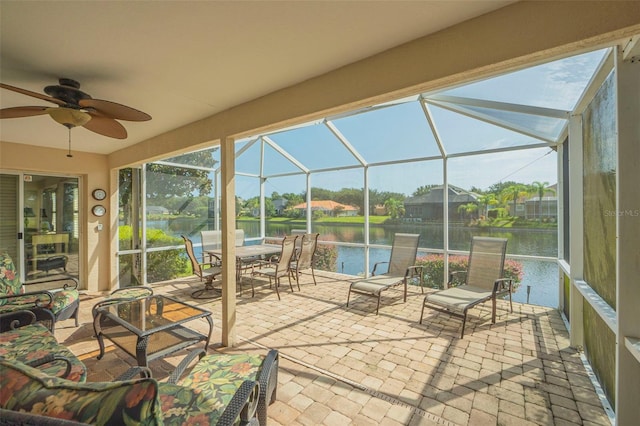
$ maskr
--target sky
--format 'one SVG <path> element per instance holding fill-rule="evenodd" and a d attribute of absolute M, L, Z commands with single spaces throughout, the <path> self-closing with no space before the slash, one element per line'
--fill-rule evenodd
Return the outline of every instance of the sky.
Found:
<path fill-rule="evenodd" d="M 557 183 L 557 154 L 550 146 L 481 154 L 486 150 L 516 147 L 528 147 L 545 141 L 468 116 L 490 117 L 516 124 L 536 134 L 554 139 L 560 136 L 565 120 L 448 103 L 427 103 L 438 136 L 448 156 L 475 151 L 474 155 L 447 159 L 447 174 L 449 183 L 467 189 L 473 187 L 484 189 L 503 181 L 515 181 L 525 183 L 546 182 L 550 185 Z M 330 120 L 340 134 L 369 165 L 369 187 L 381 191 L 397 192 L 410 196 L 420 185 L 443 184 L 443 160 L 425 160 L 441 156 L 436 139 L 420 103 L 415 96 L 412 100 L 384 108 L 373 108 L 363 113 Z M 604 49 L 541 65 L 478 82 L 439 92 L 444 95 L 502 102 L 571 111 L 575 106 L 587 84 L 606 54 Z M 326 125 L 318 123 L 269 134 L 264 151 L 264 175 L 269 176 L 286 173 L 300 172 L 300 168 L 314 170 L 354 166 L 359 162 Z M 256 143 L 236 159 L 236 194 L 245 199 L 259 194 L 258 179 L 243 176 L 259 174 L 260 143 Z M 363 168 L 311 173 L 311 186 L 334 190 L 365 187 Z M 301 174 L 294 177 L 271 177 L 267 179 L 266 193 L 303 193 L 306 188 L 306 176 Z M 424 159 L 403 164 L 381 165 L 375 164 L 409 159 Z M 237 151 L 246 145 L 246 141 L 239 141 Z M 288 160 L 281 152 L 294 158 L 294 162 Z"/>

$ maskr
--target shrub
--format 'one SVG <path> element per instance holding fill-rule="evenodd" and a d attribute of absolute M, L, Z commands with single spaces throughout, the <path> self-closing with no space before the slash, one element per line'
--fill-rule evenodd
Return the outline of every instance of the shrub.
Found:
<path fill-rule="evenodd" d="M 190 270 L 188 259 L 184 250 L 167 250 L 147 253 L 147 281 L 150 283 L 173 279 L 188 274 Z M 183 243 L 182 239 L 168 235 L 163 231 L 156 229 L 147 229 L 147 242 L 150 247 L 175 246 Z M 131 226 L 125 225 L 119 227 L 120 249 L 131 249 L 132 234 L 132 230 Z M 120 256 L 119 261 L 121 270 L 129 270 L 133 267 L 129 263 L 137 257 L 133 256 Z"/>
<path fill-rule="evenodd" d="M 433 288 L 442 288 L 444 280 L 444 259 L 442 254 L 431 254 L 429 255 L 417 258 L 416 264 L 424 267 L 424 277 L 426 285 Z M 523 278 L 523 268 L 521 263 L 512 259 L 506 259 L 504 267 L 504 277 L 513 279 L 514 283 L 514 288 L 516 290 Z M 449 272 L 462 271 L 466 271 L 468 267 L 468 256 L 449 255 Z"/>

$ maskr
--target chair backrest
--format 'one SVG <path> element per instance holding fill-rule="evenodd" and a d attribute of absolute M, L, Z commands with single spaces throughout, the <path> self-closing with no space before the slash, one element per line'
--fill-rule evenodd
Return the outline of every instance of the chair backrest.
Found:
<path fill-rule="evenodd" d="M 314 254 L 316 250 L 317 245 L 318 233 L 314 233 L 312 234 L 304 234 L 297 239 L 300 243 L 300 249 L 297 260 L 296 267 L 299 270 L 308 269 L 312 267 L 312 263 Z"/>
<path fill-rule="evenodd" d="M 295 245 L 298 238 L 297 236 L 285 236 L 282 242 L 282 247 L 281 251 L 277 265 L 277 269 L 280 273 L 284 273 L 288 272 L 289 266 L 295 252 Z"/>
<path fill-rule="evenodd" d="M 419 234 L 395 233 L 392 247 L 387 275 L 396 276 L 404 276 L 406 272 L 407 268 L 414 265 L 417 253 L 419 238 Z"/>
<path fill-rule="evenodd" d="M 207 250 L 211 250 L 220 249 L 222 245 L 222 232 L 219 230 L 206 230 L 200 232 L 201 238 L 203 254 Z"/>
<path fill-rule="evenodd" d="M 193 248 L 193 244 L 191 240 L 183 235 L 181 236 L 185 243 L 185 248 L 188 256 L 191 262 L 193 273 L 202 279 L 202 269 L 196 258 Z"/>
<path fill-rule="evenodd" d="M 0 254 L 0 295 L 15 295 L 24 293 L 24 288 L 19 278 L 18 272 L 13 261 L 7 251 L 2 251 Z M 4 303 L 0 300 L 0 304 Z"/>
<path fill-rule="evenodd" d="M 293 229 L 290 231 L 292 236 L 293 235 L 298 236 L 298 238 L 296 241 L 296 256 L 299 256 L 301 250 L 302 242 L 302 236 L 306 234 L 306 230 L 302 229 Z"/>
<path fill-rule="evenodd" d="M 495 280 L 503 277 L 504 264 L 506 252 L 507 238 L 481 237 L 474 236 L 472 240 L 466 279 L 466 284 L 472 286 L 488 290 L 492 290 L 494 286 Z"/>
<path fill-rule="evenodd" d="M 245 242 L 245 234 L 243 229 L 236 229 L 235 232 L 235 246 L 237 247 L 244 246 Z"/>

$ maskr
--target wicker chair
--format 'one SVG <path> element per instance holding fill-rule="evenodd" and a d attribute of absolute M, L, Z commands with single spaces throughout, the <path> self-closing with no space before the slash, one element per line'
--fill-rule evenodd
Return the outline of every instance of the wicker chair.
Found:
<path fill-rule="evenodd" d="M 44 290 L 25 292 L 25 287 L 21 282 L 12 259 L 7 252 L 0 252 L 0 313 L 5 313 L 22 310 L 30 310 L 35 314 L 37 321 L 43 323 L 53 332 L 55 327 L 55 322 L 74 318 L 76 327 L 78 326 L 78 316 L 80 299 L 78 291 L 78 282 L 75 278 L 66 276 L 47 279 L 37 281 L 38 287 L 45 287 L 55 289 L 50 291 Z M 5 324 L 0 324 L 0 330 L 5 330 Z"/>
<path fill-rule="evenodd" d="M 507 278 L 503 278 L 504 264 L 506 252 L 507 239 L 487 237 L 473 237 L 471 247 L 467 271 L 456 271 L 451 273 L 447 289 L 434 292 L 425 296 L 420 319 L 422 325 L 425 307 L 452 315 L 462 319 L 461 337 L 463 339 L 468 309 L 490 300 L 492 301 L 492 324 L 496 319 L 496 301 L 497 297 L 509 294 L 510 308 L 513 313 L 511 294 L 513 289 L 512 280 Z M 464 284 L 455 287 L 451 287 L 457 274 L 466 274 Z"/>
<path fill-rule="evenodd" d="M 349 306 L 350 294 L 353 292 L 370 296 L 377 297 L 376 315 L 378 313 L 380 305 L 381 293 L 390 288 L 400 285 L 404 285 L 404 303 L 407 299 L 407 291 L 408 279 L 414 277 L 419 277 L 421 289 L 424 293 L 423 284 L 423 270 L 422 266 L 416 266 L 415 262 L 417 251 L 419 238 L 419 234 L 413 234 L 395 233 L 389 262 L 377 262 L 374 266 L 371 277 L 366 279 L 356 281 L 350 284 L 347 302 L 347 307 Z M 389 264 L 388 269 L 386 273 L 377 275 L 379 264 Z"/>

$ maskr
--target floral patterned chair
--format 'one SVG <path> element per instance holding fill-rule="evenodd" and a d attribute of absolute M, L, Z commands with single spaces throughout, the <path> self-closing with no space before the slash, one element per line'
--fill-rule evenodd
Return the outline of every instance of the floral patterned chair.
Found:
<path fill-rule="evenodd" d="M 25 292 L 25 288 L 19 278 L 14 263 L 6 251 L 0 253 L 0 313 L 4 313 L 22 310 L 30 310 L 35 314 L 38 321 L 46 324 L 53 333 L 55 322 L 68 319 L 74 317 L 76 328 L 78 325 L 79 301 L 78 282 L 74 277 L 60 277 L 37 281 L 37 285 L 54 285 L 61 290 Z M 0 324 L 0 332 L 9 328 L 4 324 Z"/>
<path fill-rule="evenodd" d="M 35 420 L 44 417 L 95 425 L 122 425 L 129 424 L 152 425 L 169 425 L 202 424 L 213 425 L 258 424 L 255 418 L 255 408 L 259 384 L 245 380 L 239 384 L 228 382 L 224 392 L 220 392 L 215 400 L 190 388 L 167 383 L 160 383 L 151 377 L 111 382 L 78 383 L 57 377 L 50 376 L 41 371 L 16 361 L 11 362 L 0 357 L 0 408 L 10 411 L 24 422 L 31 420 L 38 424 L 43 422 Z"/>
<path fill-rule="evenodd" d="M 216 384 L 222 381 L 230 380 L 234 382 L 245 380 L 257 381 L 260 385 L 257 412 L 259 425 L 267 425 L 267 409 L 269 405 L 275 402 L 278 376 L 279 352 L 271 348 L 266 355 L 242 354 L 227 354 L 219 353 L 207 355 L 203 349 L 200 354 L 201 358 L 188 375 L 183 380 L 176 380 L 175 376 L 181 374 L 181 366 L 177 369 L 175 374 L 169 378 L 169 382 L 177 382 L 181 386 L 192 388 L 214 400 L 219 398 L 218 394 L 222 389 Z"/>

